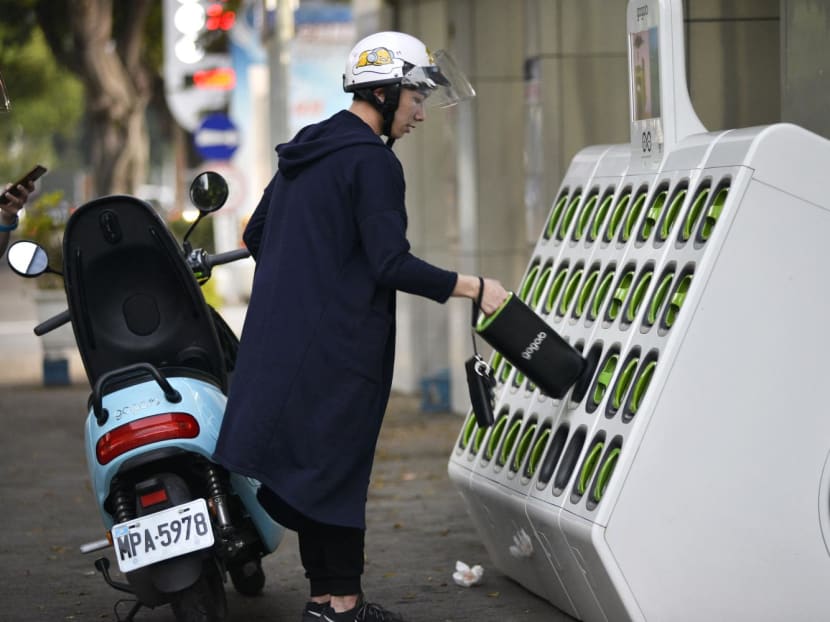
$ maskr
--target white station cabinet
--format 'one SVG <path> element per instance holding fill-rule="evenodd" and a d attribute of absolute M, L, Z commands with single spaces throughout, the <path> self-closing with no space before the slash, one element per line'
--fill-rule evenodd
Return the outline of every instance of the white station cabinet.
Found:
<path fill-rule="evenodd" d="M 563 400 L 546 397 L 496 352 L 492 360 L 498 379 L 495 425 L 483 430 L 469 414 L 449 461 L 449 473 L 493 562 L 499 569 L 572 616 L 585 622 L 735 620 L 812 622 L 830 617 L 830 414 L 826 413 L 830 343 L 830 141 L 790 123 L 707 133 L 691 107 L 686 87 L 681 0 L 630 0 L 628 8 L 631 144 L 589 146 L 574 156 L 516 293 L 589 360 L 588 371 Z"/>

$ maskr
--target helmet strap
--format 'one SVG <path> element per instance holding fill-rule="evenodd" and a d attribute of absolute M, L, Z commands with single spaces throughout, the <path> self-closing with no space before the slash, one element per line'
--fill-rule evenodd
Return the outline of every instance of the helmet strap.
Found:
<path fill-rule="evenodd" d="M 381 113 L 383 121 L 382 130 L 382 134 L 388 136 L 387 146 L 391 146 L 395 139 L 391 137 L 392 126 L 397 108 L 398 108 L 400 96 L 400 84 L 392 84 L 384 87 L 384 100 L 382 101 L 376 98 L 376 106 Z"/>
<path fill-rule="evenodd" d="M 395 141 L 391 136 L 392 124 L 399 104 L 400 96 L 400 84 L 389 84 L 382 87 L 384 94 L 383 99 L 376 96 L 373 89 L 367 88 L 355 90 L 354 93 L 357 98 L 366 101 L 379 111 L 382 117 L 382 121 L 381 134 L 387 136 L 386 146 L 391 147 Z"/>

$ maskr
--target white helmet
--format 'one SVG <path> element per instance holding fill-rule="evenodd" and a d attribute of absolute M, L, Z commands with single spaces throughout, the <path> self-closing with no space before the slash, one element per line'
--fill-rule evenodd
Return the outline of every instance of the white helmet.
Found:
<path fill-rule="evenodd" d="M 442 50 L 432 54 L 422 41 L 405 33 L 387 31 L 369 35 L 357 43 L 352 49 L 347 60 L 343 80 L 343 91 L 352 92 L 397 84 L 402 87 L 416 89 L 426 94 L 428 105 L 447 107 L 474 96 L 475 92 L 464 75 L 457 67 L 450 55 Z"/>

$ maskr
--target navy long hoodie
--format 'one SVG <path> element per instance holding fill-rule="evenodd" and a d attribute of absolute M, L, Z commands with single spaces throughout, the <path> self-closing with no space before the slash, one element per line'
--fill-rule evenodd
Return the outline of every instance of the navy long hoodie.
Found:
<path fill-rule="evenodd" d="M 244 240 L 256 261 L 252 293 L 241 338 L 234 378 L 214 457 L 229 470 L 258 479 L 293 509 L 319 522 L 365 529 L 365 503 L 376 443 L 391 388 L 395 334 L 395 292 L 399 290 L 445 302 L 456 284 L 456 273 L 437 268 L 412 255 L 406 236 L 405 185 L 401 162 L 365 122 L 351 112 L 341 111 L 323 122 L 303 128 L 291 142 L 278 145 L 279 167 L 245 229 Z"/>

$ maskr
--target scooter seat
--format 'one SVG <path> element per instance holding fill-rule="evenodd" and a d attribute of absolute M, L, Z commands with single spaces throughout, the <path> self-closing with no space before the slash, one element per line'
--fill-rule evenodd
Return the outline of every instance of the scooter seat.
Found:
<path fill-rule="evenodd" d="M 209 308 L 179 246 L 153 207 L 135 197 L 115 195 L 97 199 L 78 208 L 69 219 L 64 238 L 64 274 L 73 327 L 81 356 L 91 385 L 106 371 L 145 361 L 159 368 L 170 366 L 189 366 L 215 377 L 223 389 L 227 389 L 227 376 L 224 358 Z"/>

